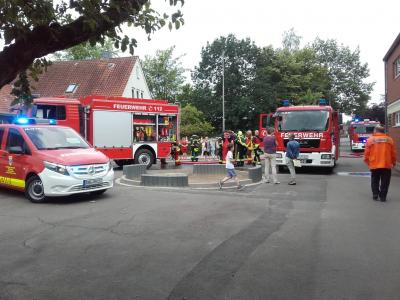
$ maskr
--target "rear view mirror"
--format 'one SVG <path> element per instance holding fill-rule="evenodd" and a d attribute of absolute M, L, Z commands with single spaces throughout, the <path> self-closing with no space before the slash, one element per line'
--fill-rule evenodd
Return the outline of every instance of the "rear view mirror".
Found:
<path fill-rule="evenodd" d="M 21 146 L 14 146 L 9 148 L 9 153 L 12 154 L 24 154 L 24 152 Z"/>
<path fill-rule="evenodd" d="M 339 124 L 343 124 L 343 115 L 344 114 L 340 113 L 338 115 L 338 122 Z"/>

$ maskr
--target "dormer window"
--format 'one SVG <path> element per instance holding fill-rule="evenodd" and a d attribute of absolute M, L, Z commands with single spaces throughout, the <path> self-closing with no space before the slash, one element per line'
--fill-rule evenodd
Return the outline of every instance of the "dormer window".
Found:
<path fill-rule="evenodd" d="M 74 93 L 77 87 L 77 84 L 69 84 L 66 90 L 65 89 L 65 93 Z"/>

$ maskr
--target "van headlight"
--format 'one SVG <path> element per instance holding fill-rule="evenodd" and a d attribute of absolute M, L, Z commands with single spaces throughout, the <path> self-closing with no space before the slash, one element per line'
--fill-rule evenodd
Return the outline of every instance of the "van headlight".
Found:
<path fill-rule="evenodd" d="M 64 175 L 69 176 L 68 170 L 67 170 L 66 166 L 53 163 L 45 161 L 44 160 L 44 164 L 45 168 L 46 168 L 54 172 Z"/>
<path fill-rule="evenodd" d="M 108 163 L 108 172 L 112 170 L 113 168 L 113 164 L 111 159 Z"/>
<path fill-rule="evenodd" d="M 331 159 L 332 157 L 332 155 L 330 154 L 322 154 L 321 157 L 321 159 Z"/>

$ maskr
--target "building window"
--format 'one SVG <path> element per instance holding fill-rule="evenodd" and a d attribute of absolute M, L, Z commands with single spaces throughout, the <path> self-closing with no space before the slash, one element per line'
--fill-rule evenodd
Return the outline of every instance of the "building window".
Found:
<path fill-rule="evenodd" d="M 137 97 L 135 98 L 139 98 L 139 90 L 136 91 L 136 95 Z"/>
<path fill-rule="evenodd" d="M 400 126 L 400 111 L 398 112 L 396 112 L 395 115 L 395 126 Z"/>
<path fill-rule="evenodd" d="M 135 96 L 135 90 L 133 87 L 131 91 L 132 91 L 132 98 L 136 97 Z"/>
<path fill-rule="evenodd" d="M 395 78 L 399 77 L 400 75 L 400 57 L 398 58 L 397 59 L 394 64 L 394 70 Z"/>
<path fill-rule="evenodd" d="M 77 84 L 69 84 L 66 90 L 65 89 L 65 93 L 74 93 L 77 87 Z"/>
<path fill-rule="evenodd" d="M 144 94 L 142 90 L 141 92 L 141 98 L 143 99 L 144 98 Z"/>

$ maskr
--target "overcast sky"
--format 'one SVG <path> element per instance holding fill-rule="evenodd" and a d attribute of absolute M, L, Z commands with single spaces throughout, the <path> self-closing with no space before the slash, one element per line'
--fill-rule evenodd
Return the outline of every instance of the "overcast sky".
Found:
<path fill-rule="evenodd" d="M 380 94 L 384 94 L 384 65 L 382 59 L 400 31 L 400 0 L 371 0 L 367 1 L 345 0 L 326 1 L 322 0 L 283 0 L 279 1 L 253 0 L 242 1 L 236 0 L 185 0 L 185 5 L 181 8 L 184 14 L 185 24 L 182 28 L 171 32 L 166 28 L 153 35 L 150 43 L 144 35 L 138 35 L 134 30 L 128 33 L 133 37 L 137 37 L 139 43 L 135 53 L 142 58 L 146 55 L 154 55 L 157 49 L 165 49 L 176 44 L 175 55 L 187 54 L 182 60 L 185 68 L 192 69 L 199 63 L 201 48 L 218 37 L 234 33 L 239 39 L 248 37 L 260 47 L 270 45 L 280 48 L 283 33 L 293 27 L 298 35 L 303 36 L 302 45 L 312 41 L 317 36 L 324 39 L 332 38 L 354 50 L 359 45 L 361 53 L 361 61 L 369 63 L 370 75 L 369 81 L 376 81 L 375 88 L 371 96 L 373 102 L 377 102 L 380 98 Z M 168 5 L 162 0 L 153 0 L 154 4 L 163 9 Z"/>

